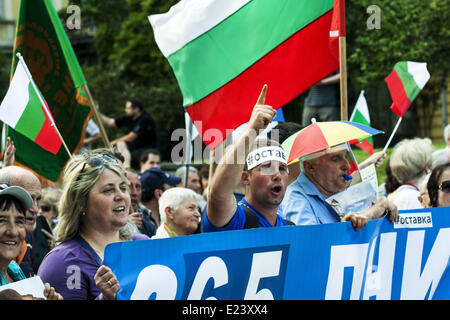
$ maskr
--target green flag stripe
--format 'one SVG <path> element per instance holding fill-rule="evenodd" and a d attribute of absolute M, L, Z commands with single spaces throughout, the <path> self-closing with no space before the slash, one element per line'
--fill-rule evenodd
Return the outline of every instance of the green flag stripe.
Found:
<path fill-rule="evenodd" d="M 50 18 L 53 25 L 55 29 L 56 35 L 58 39 L 61 46 L 62 51 L 71 74 L 75 87 L 78 88 L 87 83 L 72 47 L 58 16 L 51 0 L 44 0 L 45 5 Z"/>
<path fill-rule="evenodd" d="M 365 125 L 370 126 L 370 122 L 365 118 L 361 112 L 357 109 L 355 112 L 354 116 L 351 121 L 354 122 L 356 122 Z M 360 142 L 364 140 L 368 140 L 371 144 L 373 144 L 373 140 L 372 137 L 367 137 L 369 138 L 362 139 L 358 139 Z"/>
<path fill-rule="evenodd" d="M 212 92 L 218 89 L 236 77 L 295 33 L 311 23 L 333 8 L 333 0 L 318 1 L 300 0 L 285 0 L 281 1 L 265 0 L 258 0 L 249 3 L 207 32 L 192 41 L 167 58 L 173 69 L 183 95 L 183 105 L 188 106 L 200 100 Z"/>
<path fill-rule="evenodd" d="M 403 61 L 398 63 L 394 66 L 394 70 L 396 71 L 398 76 L 402 82 L 405 92 L 407 96 L 410 101 L 413 101 L 421 90 L 417 85 L 415 81 L 413 76 L 408 72 L 407 64 L 408 63 Z"/>
<path fill-rule="evenodd" d="M 41 103 L 38 96 L 33 88 L 31 81 L 28 85 L 29 99 L 28 103 L 22 115 L 16 125 L 15 130 L 19 131 L 28 138 L 34 141 L 41 129 L 45 121 L 45 117 L 41 108 Z"/>

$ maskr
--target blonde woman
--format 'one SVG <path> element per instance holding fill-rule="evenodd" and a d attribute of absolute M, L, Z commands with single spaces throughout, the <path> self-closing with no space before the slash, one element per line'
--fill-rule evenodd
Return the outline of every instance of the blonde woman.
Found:
<path fill-rule="evenodd" d="M 44 259 L 39 269 L 38 274 L 43 280 L 51 283 L 55 288 L 66 300 L 114 299 L 120 287 L 116 278 L 109 268 L 102 265 L 105 247 L 112 242 L 145 239 L 149 238 L 144 235 L 132 234 L 126 227 L 130 205 L 130 199 L 127 180 L 120 164 L 112 154 L 103 150 L 93 150 L 73 157 L 66 166 L 63 178 L 63 191 L 60 202 L 58 223 L 55 229 L 56 239 L 59 244 Z"/>

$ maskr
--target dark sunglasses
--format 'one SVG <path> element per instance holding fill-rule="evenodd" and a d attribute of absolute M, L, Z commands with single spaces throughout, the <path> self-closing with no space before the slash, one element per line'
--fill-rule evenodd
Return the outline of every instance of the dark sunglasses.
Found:
<path fill-rule="evenodd" d="M 40 206 L 41 211 L 45 212 L 49 212 L 51 210 L 51 206 L 49 205 L 44 205 Z"/>
<path fill-rule="evenodd" d="M 450 180 L 446 180 L 448 181 L 444 181 L 440 184 L 438 188 L 445 193 L 450 193 Z"/>
<path fill-rule="evenodd" d="M 99 155 L 92 156 L 86 159 L 80 172 L 81 173 L 83 173 L 87 165 L 94 168 L 104 166 L 106 161 L 108 163 L 118 164 L 118 161 L 114 158 L 110 156 L 103 154 Z"/>

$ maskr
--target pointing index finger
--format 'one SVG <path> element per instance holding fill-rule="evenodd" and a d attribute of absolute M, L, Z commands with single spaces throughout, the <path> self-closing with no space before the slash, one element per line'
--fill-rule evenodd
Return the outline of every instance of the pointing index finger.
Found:
<path fill-rule="evenodd" d="M 261 92 L 259 97 L 257 103 L 258 104 L 262 105 L 265 104 L 265 100 L 267 91 L 267 84 L 264 84 L 264 85 Z"/>

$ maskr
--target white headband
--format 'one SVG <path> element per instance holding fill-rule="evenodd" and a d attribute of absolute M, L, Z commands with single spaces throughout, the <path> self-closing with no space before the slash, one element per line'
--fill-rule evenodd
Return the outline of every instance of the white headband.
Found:
<path fill-rule="evenodd" d="M 286 156 L 283 149 L 277 146 L 270 146 L 261 148 L 249 153 L 246 160 L 248 171 L 263 163 L 269 161 L 273 160 L 281 162 L 287 164 Z"/>

